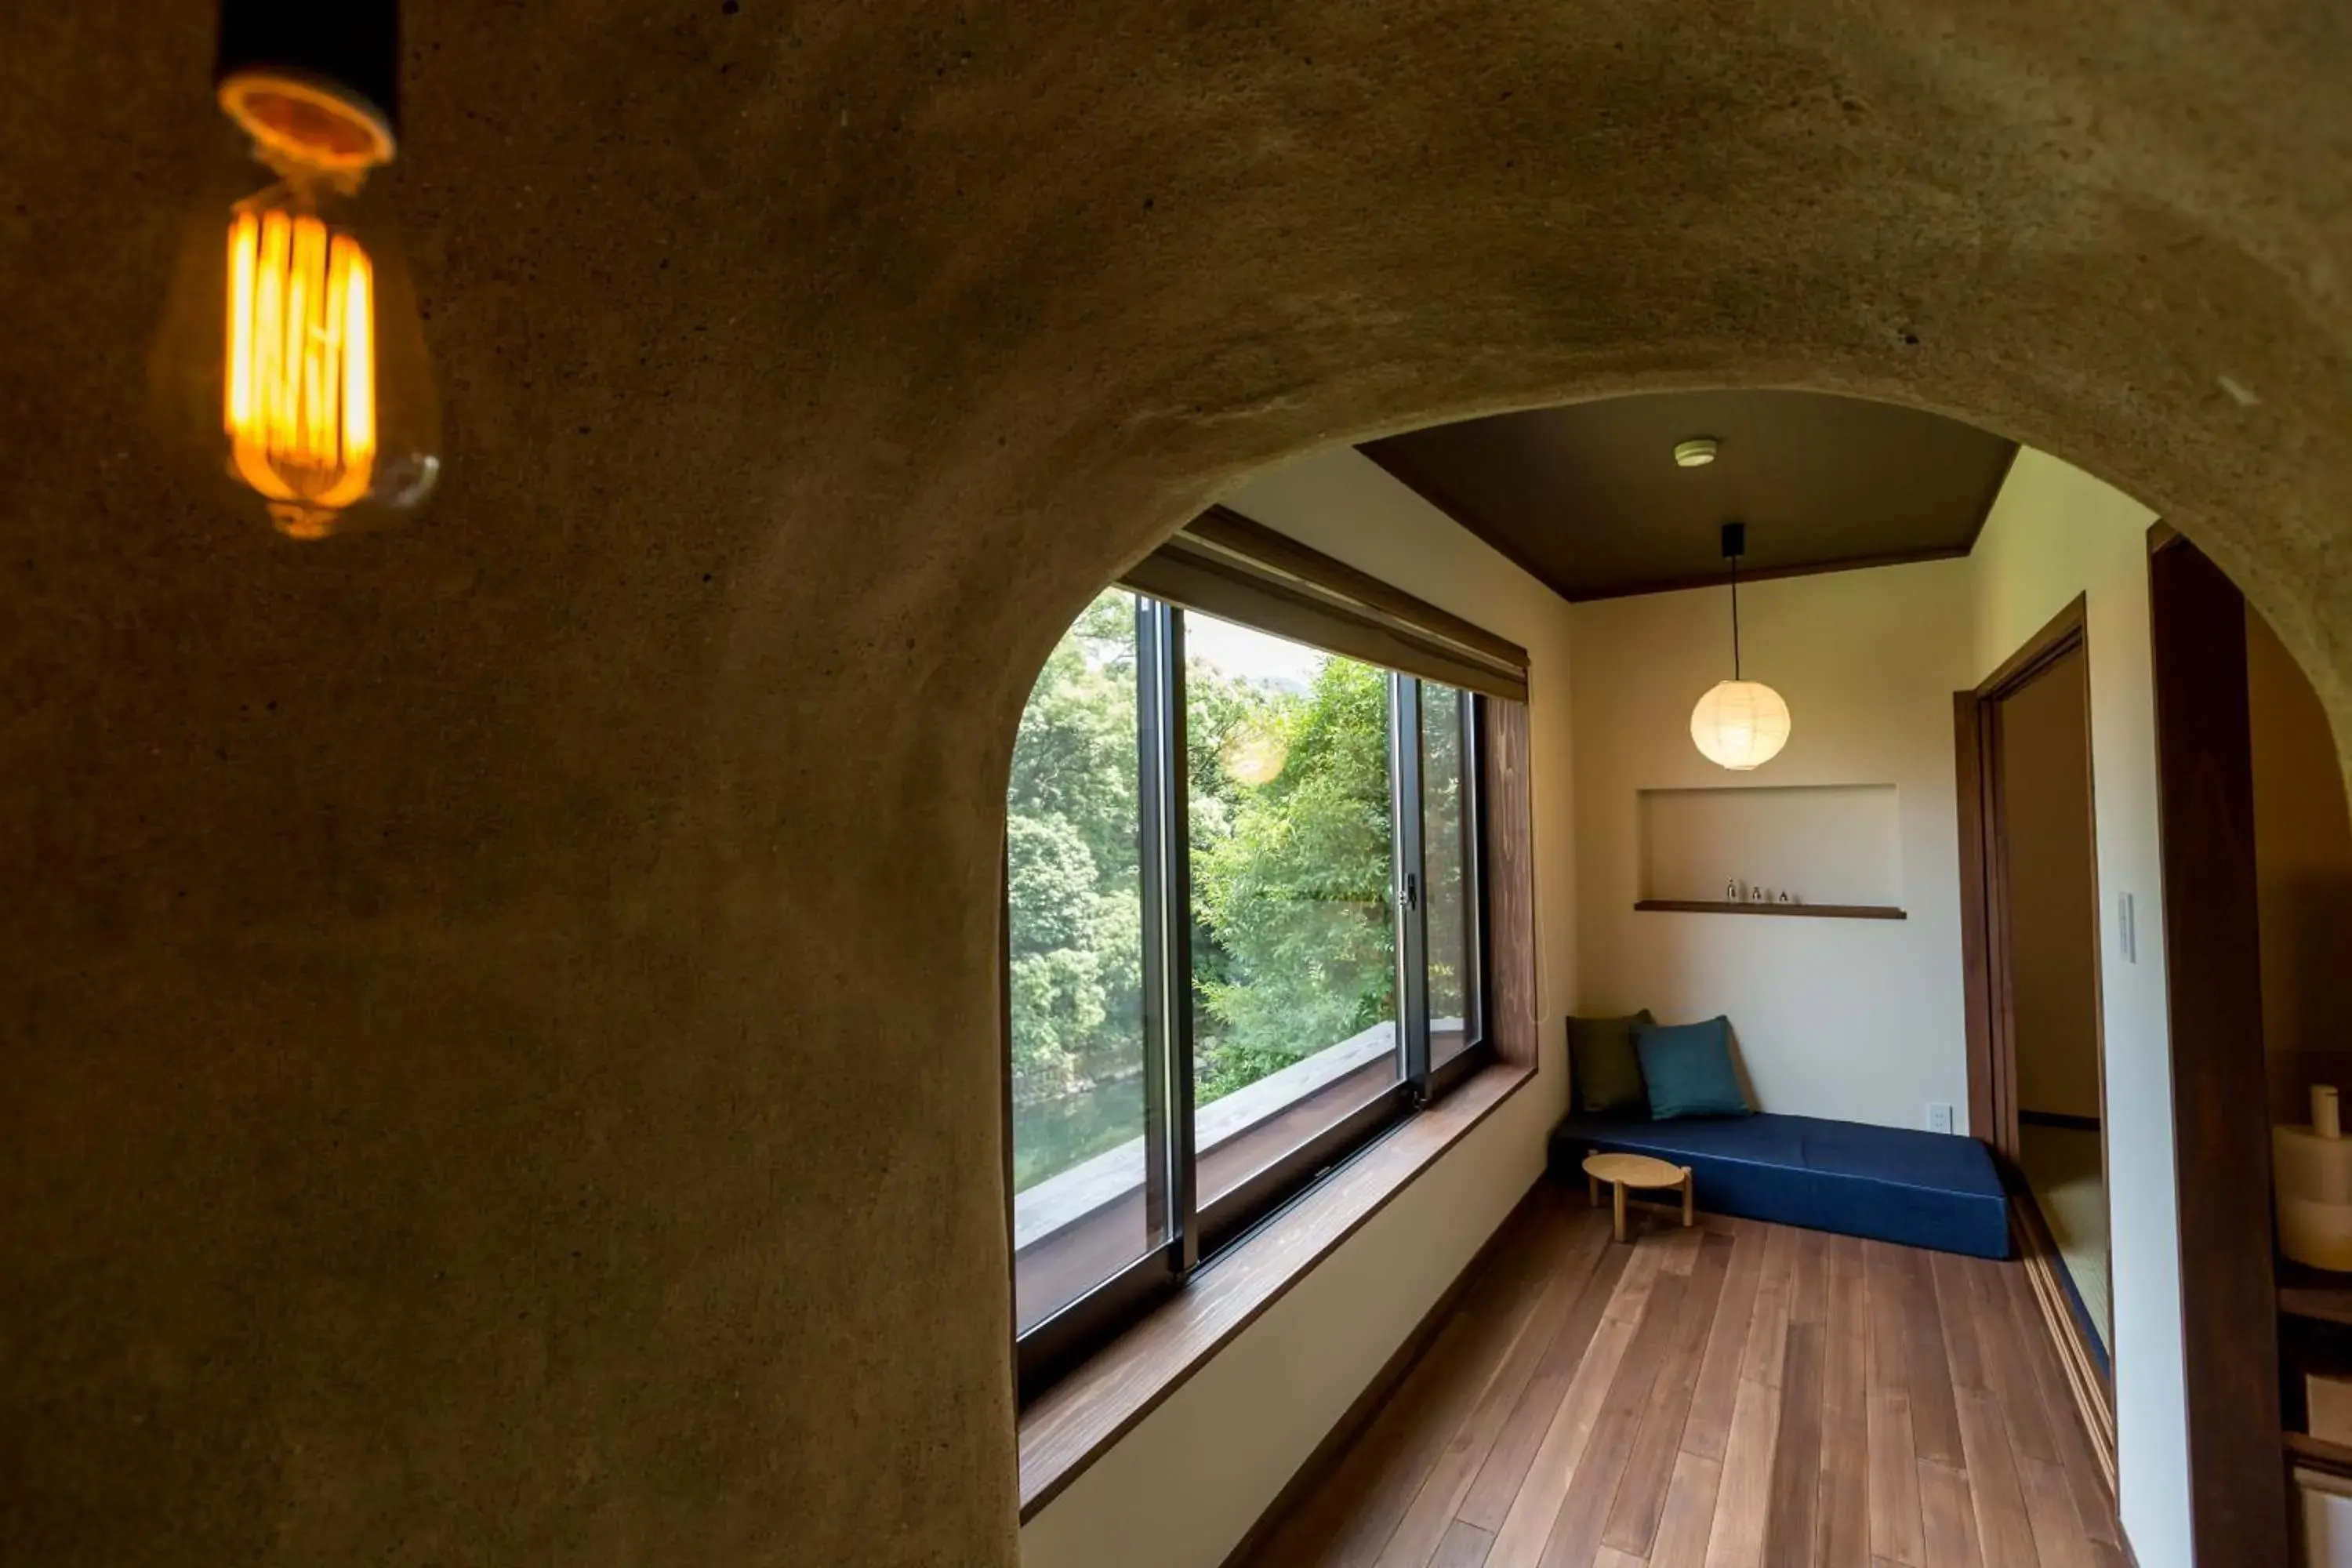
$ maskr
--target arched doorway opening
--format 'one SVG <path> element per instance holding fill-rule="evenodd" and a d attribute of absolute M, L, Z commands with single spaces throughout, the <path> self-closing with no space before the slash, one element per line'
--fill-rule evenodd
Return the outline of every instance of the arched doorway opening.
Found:
<path fill-rule="evenodd" d="M 1952 732 L 1946 705 L 1953 689 L 1975 683 L 2039 626 L 2042 612 L 2059 607 L 2063 599 L 2042 602 L 2063 584 L 2068 595 L 2086 591 L 2084 553 L 2099 557 L 2095 583 L 2105 636 L 2126 650 L 2123 663 L 2137 683 L 2131 689 L 2137 710 L 2109 711 L 2100 723 L 2105 750 L 2137 756 L 2122 767 L 2111 754 L 2105 763 L 2109 784 L 2136 801 L 2128 828 L 2109 832 L 2127 844 L 2128 866 L 2108 868 L 2112 881 L 2140 889 L 2143 917 L 2160 925 L 2162 911 L 2153 890 L 2159 881 L 2152 698 L 2144 650 L 2135 662 L 2129 651 L 2148 647 L 2147 557 L 2153 511 L 2044 454 L 2033 453 L 2001 525 L 1984 542 L 1989 560 L 1969 563 L 1967 549 L 1953 570 L 1963 574 L 1980 569 L 1985 578 L 1980 609 L 1962 614 L 1953 629 L 1958 647 L 1981 643 L 1982 663 L 1951 666 L 1932 693 L 1935 720 L 1929 737 L 1937 750 L 1934 768 L 1943 791 L 1937 826 L 1948 844 L 1951 836 Z M 2170 1229 L 2171 1186 L 2169 1097 L 2163 1092 L 2170 1068 L 2160 1047 L 2153 1057 L 2136 1056 L 2129 1068 L 2135 1086 L 2158 1091 L 2131 1106 L 2135 1196 L 2150 1202 L 2135 1205 L 2135 1226 L 2161 1213 L 2161 1238 L 2152 1250 L 2141 1237 L 2134 1243 L 2134 1267 L 2156 1263 L 2155 1276 L 2134 1281 L 2143 1302 L 2166 1302 L 2182 1289 L 2170 1265 L 2179 1245 Z M 1336 451 L 1273 472 L 1231 494 L 1234 505 L 1286 520 L 1326 547 L 1346 551 L 1351 533 L 1377 554 L 1376 500 L 1358 490 L 1325 491 L 1327 515 L 1319 522 L 1312 514 L 1311 483 L 1291 477 L 1301 469 L 1325 468 L 1341 459 Z M 2132 994 L 2120 1005 L 2119 1031 L 2145 1042 L 2148 1017 L 2162 1030 L 2163 980 L 2151 935 L 2148 967 L 2122 976 L 2118 985 Z M 1846 634 L 1845 654 L 1881 660 L 1918 656 L 1908 643 L 1900 655 L 1824 624 L 1818 629 L 1831 638 Z M 2147 1378 L 2160 1372 L 2164 1359 L 2178 1355 L 2178 1330 L 2165 1347 L 2141 1355 L 2136 1369 Z M 1625 830 L 1612 817 L 1586 822 L 1580 816 L 1577 831 L 1587 844 Z M 1957 969 L 1958 920 L 1951 919 L 1942 932 L 1939 961 L 1946 969 Z M 1526 555 L 1475 517 L 1467 520 L 1470 531 L 1525 563 Z M 1646 993 L 1610 996 L 1591 1005 L 1599 1012 L 1618 1011 L 1654 999 Z M 1797 703 L 1800 713 L 1814 712 L 1818 744 L 1822 701 L 1835 700 L 1817 689 Z M 1959 998 L 1955 991 L 1951 1000 L 1951 1066 L 1958 1073 Z M 1559 922 L 1596 926 L 1609 916 L 1598 909 L 1576 910 Z M 1685 712 L 1665 715 L 1659 731 L 1677 746 Z M 1392 554 L 1385 563 L 1401 575 L 1427 568 L 1427 563 Z M 1633 640 L 1633 621 L 1620 629 L 1629 643 L 1654 658 L 1655 643 Z M 2160 1392 L 2144 1380 L 2133 1398 L 2143 1407 Z M 1444 493 L 1444 482 L 1412 485 L 1423 497 Z M 1920 1107 L 1906 1100 L 1898 1113 L 1909 1126 Z M 1871 576 L 1858 572 L 1846 580 L 1860 588 Z M 2101 677 L 2103 692 L 2119 678 L 2111 670 Z M 1683 584 L 1649 581 L 1636 587 L 1673 588 Z M 1659 441 L 1656 455 L 1663 469 L 1668 443 Z M 1920 930 L 1925 911 L 1913 910 L 1913 930 Z M 1378 470 L 1356 458 L 1357 466 L 1378 479 Z M 2081 539 L 2100 539 L 2098 549 L 2087 551 Z M 1716 630 L 1711 626 L 1701 634 L 1711 648 Z M 1784 646 L 1790 638 L 1785 625 L 1779 631 Z M 1580 660 L 1574 672 L 1580 679 L 1587 668 Z M 1574 749 L 1588 752 L 1588 737 Z M 1680 698 L 1686 710 L 1690 693 Z"/>

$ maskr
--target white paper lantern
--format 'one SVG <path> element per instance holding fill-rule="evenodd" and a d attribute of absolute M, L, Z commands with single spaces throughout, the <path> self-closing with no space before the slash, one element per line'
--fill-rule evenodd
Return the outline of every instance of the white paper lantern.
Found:
<path fill-rule="evenodd" d="M 1790 733 L 1791 722 L 1788 705 L 1773 689 L 1758 682 L 1725 679 L 1704 694 L 1693 711 L 1690 727 L 1693 740 L 1703 754 L 1727 770 L 1748 771 L 1770 760 L 1782 750 Z"/>

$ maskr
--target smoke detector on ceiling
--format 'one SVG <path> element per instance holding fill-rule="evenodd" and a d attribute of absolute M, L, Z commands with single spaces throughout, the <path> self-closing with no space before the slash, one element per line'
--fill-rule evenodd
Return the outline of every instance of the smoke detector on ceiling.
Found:
<path fill-rule="evenodd" d="M 1718 443 L 1716 438 L 1703 437 L 1686 439 L 1676 443 L 1673 449 L 1673 457 L 1677 467 L 1687 468 L 1702 467 L 1714 463 L 1718 454 Z"/>

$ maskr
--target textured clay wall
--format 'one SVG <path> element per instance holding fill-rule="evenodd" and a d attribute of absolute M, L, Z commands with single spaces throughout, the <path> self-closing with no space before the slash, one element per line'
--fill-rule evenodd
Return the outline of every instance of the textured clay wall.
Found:
<path fill-rule="evenodd" d="M 1305 447 L 1462 414 L 1660 386 L 1787 384 L 1919 404 L 2032 442 L 2129 489 L 2235 573 L 2352 735 L 2352 121 L 2347 37 L 2329 6 L 1846 5 L 1022 5 L 549 4 L 512 12 L 428 0 L 409 6 L 407 218 L 447 401 L 449 483 L 431 518 L 405 533 L 296 549 L 199 513 L 135 429 L 143 341 L 209 121 L 204 6 L 11 5 L 0 47 L 0 1041 L 1 1535 L 26 1562 L 1008 1563 L 1015 1552 L 998 1114 L 995 901 L 1003 780 L 1017 704 L 1054 634 L 1112 570 L 1246 474 Z"/>

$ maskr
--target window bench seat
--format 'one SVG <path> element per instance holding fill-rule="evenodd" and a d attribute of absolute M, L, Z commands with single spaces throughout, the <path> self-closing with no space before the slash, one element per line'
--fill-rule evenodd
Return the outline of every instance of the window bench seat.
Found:
<path fill-rule="evenodd" d="M 2011 1255 L 2006 1195 L 1987 1148 L 1972 1138 L 1767 1112 L 1742 1119 L 1634 1122 L 1572 1116 L 1556 1127 L 1549 1142 L 1549 1170 L 1557 1182 L 1582 1184 L 1582 1158 L 1595 1152 L 1644 1153 L 1692 1169 L 1700 1210 L 1985 1258 L 2006 1258 Z"/>

